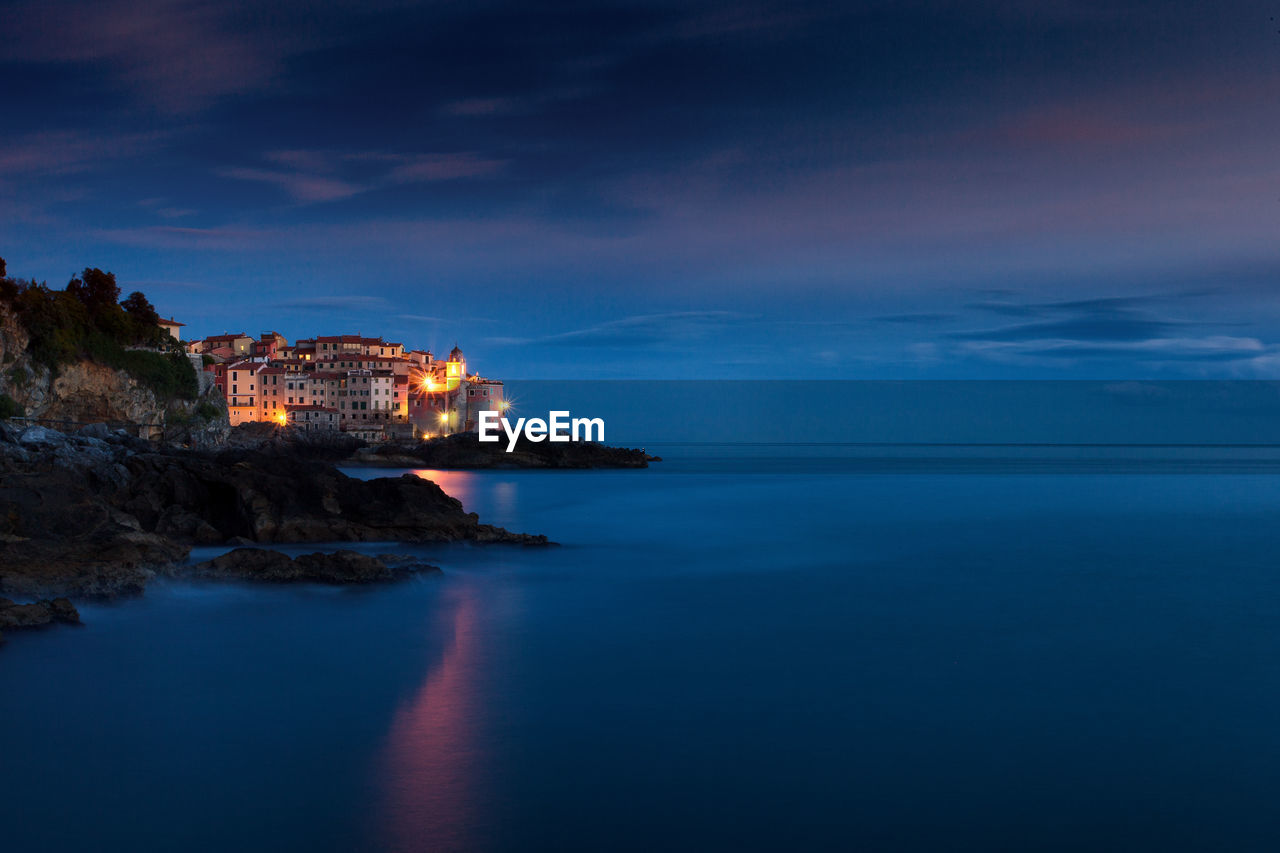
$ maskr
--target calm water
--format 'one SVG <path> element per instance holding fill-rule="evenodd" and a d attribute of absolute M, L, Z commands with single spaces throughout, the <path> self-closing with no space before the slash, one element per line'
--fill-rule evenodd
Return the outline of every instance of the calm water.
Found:
<path fill-rule="evenodd" d="M 1203 448 L 756 448 L 657 447 L 669 460 L 649 471 L 430 473 L 484 519 L 562 541 L 556 550 L 458 546 L 422 548 L 446 574 L 372 590 L 160 584 L 140 600 L 81 608 L 87 627 L 13 636 L 0 655 L 0 823 L 4 850 L 181 850 L 1142 849 L 1259 850 L 1280 848 L 1280 524 L 1280 450 Z"/>

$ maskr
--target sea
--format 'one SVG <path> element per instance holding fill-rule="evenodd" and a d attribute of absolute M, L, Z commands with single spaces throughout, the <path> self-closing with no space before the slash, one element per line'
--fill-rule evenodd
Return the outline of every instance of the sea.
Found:
<path fill-rule="evenodd" d="M 834 440 L 830 426 L 775 434 L 776 387 L 759 399 L 760 432 L 736 422 L 729 433 L 663 434 L 653 401 L 631 436 L 625 408 L 608 408 L 612 387 L 571 402 L 585 416 L 597 400 L 620 443 L 641 445 L 664 460 L 642 470 L 552 471 L 347 470 L 358 478 L 411 473 L 431 479 L 489 523 L 550 536 L 557 547 L 358 544 L 365 553 L 416 553 L 443 570 L 396 584 L 350 588 L 161 581 L 139 598 L 80 605 L 84 626 L 10 634 L 0 653 L 0 850 L 11 851 L 1279 850 L 1280 834 L 1280 455 L 1274 386 L 1141 390 L 1100 382 L 1089 387 L 972 389 L 983 411 L 950 386 L 936 392 L 952 401 L 926 407 L 897 385 L 840 392 L 918 411 L 866 414 L 855 440 Z M 687 391 L 710 407 L 751 388 Z M 533 413 L 555 389 L 527 386 L 520 408 Z M 1042 403 L 1058 394 L 1066 400 L 1059 417 Z M 1092 425 L 1080 418 L 1081 404 L 1100 408 Z"/>

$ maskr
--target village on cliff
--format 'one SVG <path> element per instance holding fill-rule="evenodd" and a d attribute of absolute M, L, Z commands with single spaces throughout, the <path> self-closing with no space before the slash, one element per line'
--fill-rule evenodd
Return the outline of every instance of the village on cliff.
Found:
<path fill-rule="evenodd" d="M 482 411 L 506 412 L 502 382 L 468 373 L 464 354 L 456 345 L 444 360 L 436 359 L 430 351 L 406 350 L 402 344 L 356 334 L 299 339 L 291 344 L 278 332 L 262 332 L 256 339 L 244 333 L 214 335 L 186 342 L 181 335 L 182 324 L 170 319 L 160 322 L 172 337 L 182 341 L 194 364 L 225 398 L 232 425 L 261 421 L 293 426 L 305 432 L 341 431 L 373 442 L 393 438 L 427 437 L 475 429 Z"/>

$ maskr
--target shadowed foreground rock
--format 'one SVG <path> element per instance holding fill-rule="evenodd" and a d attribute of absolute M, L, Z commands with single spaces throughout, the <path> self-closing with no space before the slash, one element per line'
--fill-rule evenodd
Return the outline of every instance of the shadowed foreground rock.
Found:
<path fill-rule="evenodd" d="M 304 581 L 331 584 L 359 584 L 393 581 L 414 573 L 438 573 L 440 568 L 428 564 L 387 556 L 374 557 L 347 550 L 341 550 L 334 553 L 313 553 L 292 558 L 280 552 L 253 548 L 239 548 L 192 567 L 185 572 L 198 577 L 274 582 Z"/>
<path fill-rule="evenodd" d="M 410 443 L 391 443 L 366 447 L 356 451 L 350 461 L 359 464 L 393 467 L 425 467 L 441 469 L 530 468 L 553 469 L 644 468 L 652 461 L 661 461 L 659 457 L 649 455 L 642 449 L 618 448 L 591 442 L 530 442 L 521 438 L 514 449 L 508 454 L 506 438 L 496 442 L 480 442 L 477 433 L 470 432 Z"/>
<path fill-rule="evenodd" d="M 0 642 L 4 641 L 4 630 L 42 627 L 57 623 L 80 624 L 80 618 L 77 610 L 67 598 L 39 601 L 28 604 L 17 604 L 6 598 L 0 598 Z"/>
<path fill-rule="evenodd" d="M 359 541 L 443 542 L 464 540 L 532 545 L 547 545 L 546 537 L 513 533 L 482 523 L 432 482 L 411 476 L 363 481 L 347 477 L 330 464 L 293 454 L 288 447 L 232 448 L 217 452 L 158 448 L 122 435 L 66 435 L 32 426 L 21 433 L 0 424 L 0 593 L 28 597 L 52 595 L 107 596 L 138 592 L 157 571 L 172 573 L 193 545 Z"/>

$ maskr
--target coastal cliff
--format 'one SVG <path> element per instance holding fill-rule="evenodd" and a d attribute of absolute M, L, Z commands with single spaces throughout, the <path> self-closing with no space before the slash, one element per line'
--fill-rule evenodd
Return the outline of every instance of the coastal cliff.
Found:
<path fill-rule="evenodd" d="M 71 424 L 109 423 L 134 425 L 144 430 L 162 431 L 167 439 L 188 443 L 213 444 L 225 437 L 230 428 L 225 400 L 211 384 L 195 382 L 198 392 L 191 398 L 161 394 L 125 369 L 112 367 L 84 357 L 51 367 L 33 357 L 27 332 L 12 306 L 0 299 L 0 394 L 8 398 L 28 418 Z"/>

